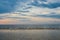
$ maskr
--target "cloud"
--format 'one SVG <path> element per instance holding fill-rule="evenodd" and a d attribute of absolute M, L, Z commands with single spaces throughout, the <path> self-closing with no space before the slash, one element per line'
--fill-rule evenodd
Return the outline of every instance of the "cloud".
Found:
<path fill-rule="evenodd" d="M 0 21 L 0 24 L 56 24 L 60 23 L 60 19 L 59 18 L 57 19 L 49 17 L 51 18 L 49 18 L 41 15 L 42 17 L 36 15 L 36 18 L 35 15 L 30 15 L 24 14 L 26 15 L 21 15 L 18 13 L 5 13 L 7 14 L 2 14 L 0 15 L 2 19 L 0 19 L 1 23 Z M 52 14 L 54 14 L 53 12 Z"/>
<path fill-rule="evenodd" d="M 25 16 L 29 16 L 38 17 L 45 17 L 56 18 L 60 18 L 60 8 L 51 9 L 49 8 L 41 8 L 33 6 L 33 7 L 28 9 L 29 12 L 23 12 L 19 13 Z"/>
<path fill-rule="evenodd" d="M 30 4 L 31 5 L 39 7 L 50 8 L 56 8 L 60 7 L 60 1 L 58 0 L 33 0 L 35 1 Z"/>
<path fill-rule="evenodd" d="M 6 0 L 5 2 L 4 0 L 2 1 L 2 0 L 0 1 L 0 7 L 1 9 L 0 9 L 0 21 L 2 21 L 2 22 L 0 22 L 0 24 L 3 23 L 7 21 L 7 24 L 11 23 L 10 24 L 45 24 L 45 23 L 48 24 L 48 23 L 51 24 L 51 23 L 54 24 L 54 23 L 60 23 L 59 19 L 60 20 L 60 3 L 59 3 L 60 1 L 59 0 Z M 6 20 L 4 21 L 4 20 Z M 3 21 L 2 20 L 3 20 Z M 9 20 L 9 21 L 8 21 Z M 15 21 L 14 21 L 15 20 Z"/>
<path fill-rule="evenodd" d="M 26 16 L 22 15 L 19 13 L 6 13 L 4 14 L 0 14 L 0 20 L 10 19 L 13 20 L 22 21 L 27 22 L 25 21 L 30 21 L 30 18 Z"/>
<path fill-rule="evenodd" d="M 22 12 L 22 10 L 24 10 L 23 13 L 24 12 L 29 11 L 27 10 L 33 6 L 46 8 L 56 8 L 60 7 L 60 1 L 58 0 L 0 0 L 0 13 L 6 13 L 18 11 Z M 25 11 L 25 10 L 26 10 L 27 11 Z"/>
<path fill-rule="evenodd" d="M 55 18 L 60 19 L 60 14 L 50 14 L 46 15 L 31 15 L 34 17 L 44 17 L 51 18 Z"/>

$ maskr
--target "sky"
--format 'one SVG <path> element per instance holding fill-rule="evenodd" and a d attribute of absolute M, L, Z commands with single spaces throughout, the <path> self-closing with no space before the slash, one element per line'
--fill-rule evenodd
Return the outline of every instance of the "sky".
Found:
<path fill-rule="evenodd" d="M 0 0 L 0 24 L 60 24 L 60 0 Z"/>

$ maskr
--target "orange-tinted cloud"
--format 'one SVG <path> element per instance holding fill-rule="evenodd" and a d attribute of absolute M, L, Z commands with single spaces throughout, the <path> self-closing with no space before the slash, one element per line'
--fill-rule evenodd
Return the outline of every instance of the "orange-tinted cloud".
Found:
<path fill-rule="evenodd" d="M 0 19 L 0 24 L 7 24 L 16 22 L 16 20 L 6 19 L 2 19 L 1 21 Z"/>

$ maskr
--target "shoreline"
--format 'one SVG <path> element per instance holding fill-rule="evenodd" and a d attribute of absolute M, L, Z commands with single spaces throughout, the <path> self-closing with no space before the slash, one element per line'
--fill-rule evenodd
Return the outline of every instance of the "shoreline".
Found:
<path fill-rule="evenodd" d="M 60 29 L 0 29 L 1 30 L 60 30 Z"/>

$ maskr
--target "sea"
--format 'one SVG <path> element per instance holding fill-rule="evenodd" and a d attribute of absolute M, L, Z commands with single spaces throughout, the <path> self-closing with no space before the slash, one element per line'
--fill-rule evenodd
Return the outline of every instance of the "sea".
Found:
<path fill-rule="evenodd" d="M 43 29 L 39 30 L 38 28 L 38 30 L 36 29 L 32 30 L 34 29 L 30 30 L 27 29 L 23 30 L 24 29 L 18 30 L 14 30 L 4 29 L 0 29 L 0 40 L 60 40 L 60 30 L 53 30 Z"/>

